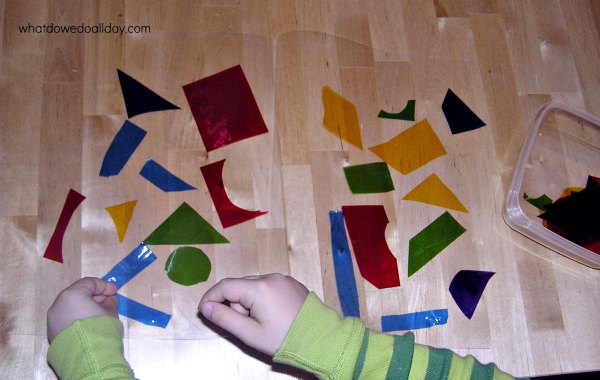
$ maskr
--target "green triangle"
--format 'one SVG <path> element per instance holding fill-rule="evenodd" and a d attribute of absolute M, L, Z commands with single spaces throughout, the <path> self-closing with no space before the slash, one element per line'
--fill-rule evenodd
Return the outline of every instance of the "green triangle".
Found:
<path fill-rule="evenodd" d="M 189 205 L 184 202 L 157 228 L 144 240 L 144 244 L 165 245 L 194 244 L 209 244 L 230 243 L 227 239 L 217 231 Z"/>

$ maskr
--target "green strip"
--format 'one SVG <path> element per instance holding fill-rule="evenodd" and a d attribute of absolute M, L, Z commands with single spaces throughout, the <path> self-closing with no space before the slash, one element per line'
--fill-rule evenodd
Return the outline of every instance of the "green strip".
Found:
<path fill-rule="evenodd" d="M 467 230 L 461 225 L 447 212 L 445 212 L 427 227 L 410 239 L 409 246 L 408 273 L 409 277 L 420 269 Z"/>
<path fill-rule="evenodd" d="M 368 345 L 370 331 L 366 330 L 363 338 L 360 351 L 357 360 L 352 378 L 354 380 L 360 379 L 359 378 L 363 368 L 366 356 Z"/>
<path fill-rule="evenodd" d="M 205 244 L 230 243 L 227 239 L 217 231 L 189 205 L 185 202 L 177 209 L 154 231 L 144 240 L 144 244 L 153 245 Z"/>
<path fill-rule="evenodd" d="M 543 211 L 547 211 L 547 206 L 552 204 L 553 202 L 551 198 L 550 198 L 545 194 L 543 194 L 537 198 L 532 198 L 527 195 L 527 193 L 524 193 L 524 198 L 527 202 L 531 204 L 537 208 Z"/>
<path fill-rule="evenodd" d="M 412 99 L 407 101 L 407 103 L 404 109 L 397 113 L 390 113 L 380 109 L 378 116 L 380 118 L 414 121 L 415 119 L 415 110 L 416 100 Z"/>
<path fill-rule="evenodd" d="M 429 350 L 429 354 L 427 370 L 425 380 L 442 379 L 447 379 L 449 374 L 453 355 L 452 351 L 445 349 L 439 349 L 431 347 Z"/>
<path fill-rule="evenodd" d="M 366 164 L 343 167 L 346 179 L 352 193 L 357 194 L 382 193 L 393 191 L 394 187 L 390 173 L 387 164 L 384 162 L 378 162 Z"/>
<path fill-rule="evenodd" d="M 407 380 L 410 373 L 414 350 L 414 334 L 410 333 L 400 336 L 394 336 L 394 341 L 392 357 L 390 363 L 386 377 L 386 380 Z"/>
<path fill-rule="evenodd" d="M 472 372 L 470 379 L 473 380 L 477 380 L 492 379 L 494 375 L 494 370 L 495 366 L 492 364 L 484 365 L 475 360 Z"/>

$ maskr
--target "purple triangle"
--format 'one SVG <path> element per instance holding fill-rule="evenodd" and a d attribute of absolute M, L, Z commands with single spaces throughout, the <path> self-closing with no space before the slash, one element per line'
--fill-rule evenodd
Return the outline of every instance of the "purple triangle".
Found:
<path fill-rule="evenodd" d="M 130 118 L 143 113 L 167 110 L 180 109 L 179 107 L 169 102 L 141 83 L 121 70 L 117 69 L 120 84 L 128 116 Z"/>
<path fill-rule="evenodd" d="M 496 272 L 491 272 L 471 270 L 461 270 L 456 274 L 451 282 L 449 289 L 450 292 L 457 305 L 466 317 L 470 320 L 478 304 L 484 290 L 489 280 Z"/>
<path fill-rule="evenodd" d="M 452 134 L 456 134 L 480 128 L 486 125 L 455 93 L 450 89 L 448 89 L 442 105 L 442 109 L 451 130 Z"/>

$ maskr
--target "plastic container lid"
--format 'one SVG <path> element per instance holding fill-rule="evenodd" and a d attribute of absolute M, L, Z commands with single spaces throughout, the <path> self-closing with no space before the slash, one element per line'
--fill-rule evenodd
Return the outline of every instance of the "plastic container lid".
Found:
<path fill-rule="evenodd" d="M 503 209 L 504 220 L 511 228 L 557 252 L 592 268 L 600 269 L 600 255 L 566 239 L 545 227 L 542 220 L 537 217 L 541 212 L 534 206 L 524 200 L 525 193 L 534 198 L 546 193 L 553 200 L 557 200 L 565 189 L 573 187 L 585 187 L 589 175 L 600 177 L 600 118 L 552 101 L 542 106 L 535 114 L 522 147 Z M 597 227 L 600 228 L 600 218 Z"/>

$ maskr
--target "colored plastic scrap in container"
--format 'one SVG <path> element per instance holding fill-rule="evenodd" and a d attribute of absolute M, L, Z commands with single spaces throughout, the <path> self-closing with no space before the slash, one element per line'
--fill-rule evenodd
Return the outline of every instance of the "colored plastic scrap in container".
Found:
<path fill-rule="evenodd" d="M 379 289 L 395 287 L 400 285 L 397 260 L 389 249 L 385 237 L 385 229 L 389 222 L 384 207 L 380 205 L 364 205 L 360 206 L 343 206 L 342 209 L 348 232 L 360 272 L 363 278 Z"/>
<path fill-rule="evenodd" d="M 351 144 L 359 149 L 363 149 L 362 139 L 361 134 L 357 111 L 354 104 L 336 92 L 328 86 L 324 86 L 322 90 L 322 100 L 324 108 L 323 126 L 328 131 Z"/>
<path fill-rule="evenodd" d="M 224 229 L 244 222 L 267 213 L 262 211 L 251 211 L 240 208 L 231 202 L 226 192 L 222 177 L 222 175 L 225 159 L 201 167 L 201 171 L 216 209 L 217 213 Z"/>
<path fill-rule="evenodd" d="M 410 277 L 436 256 L 461 235 L 466 231 L 447 211 L 439 217 L 410 240 L 409 245 L 408 276 Z"/>
<path fill-rule="evenodd" d="M 371 151 L 396 170 L 405 175 L 410 173 L 431 161 L 446 154 L 447 153 L 438 137 L 435 133 L 428 121 L 424 119 L 396 136 L 387 142 L 370 148 Z"/>
<path fill-rule="evenodd" d="M 205 147 L 209 152 L 244 139 L 268 132 L 267 128 L 242 68 L 238 65 L 192 83 L 182 86 Z"/>

